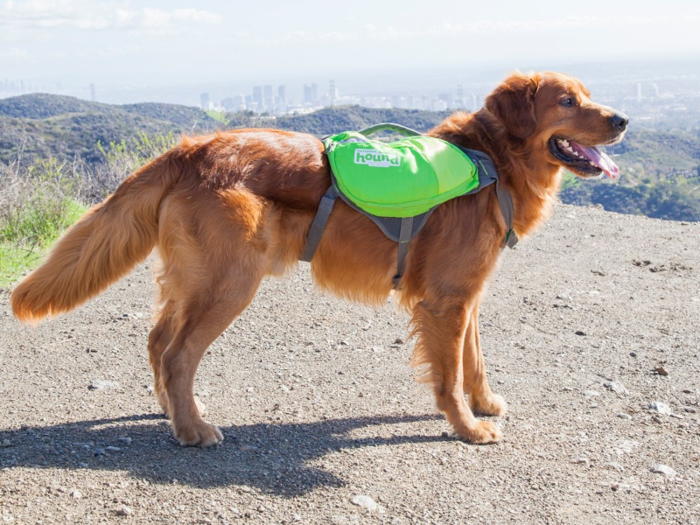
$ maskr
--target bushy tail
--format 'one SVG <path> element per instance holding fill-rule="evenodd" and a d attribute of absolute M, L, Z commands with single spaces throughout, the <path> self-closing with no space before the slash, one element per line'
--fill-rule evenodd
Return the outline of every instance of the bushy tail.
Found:
<path fill-rule="evenodd" d="M 173 152 L 169 152 L 150 163 L 126 179 L 110 197 L 94 207 L 64 234 L 51 253 L 46 262 L 20 282 L 11 295 L 11 302 L 14 315 L 23 322 L 38 322 L 47 316 L 67 312 L 96 295 L 128 272 L 138 263 L 147 257 L 157 240 L 159 207 L 162 200 L 179 179 L 180 171 Z"/>

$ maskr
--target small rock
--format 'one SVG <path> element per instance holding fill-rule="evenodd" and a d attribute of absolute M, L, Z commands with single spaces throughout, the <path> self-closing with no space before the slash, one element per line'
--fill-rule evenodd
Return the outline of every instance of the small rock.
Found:
<path fill-rule="evenodd" d="M 106 451 L 117 452 L 121 451 L 121 448 L 113 446 L 109 446 L 105 447 L 105 449 Z"/>
<path fill-rule="evenodd" d="M 575 335 L 580 336 L 584 336 L 588 335 L 584 332 L 579 330 L 575 332 Z"/>
<path fill-rule="evenodd" d="M 130 437 L 121 437 L 117 440 L 126 445 L 130 445 L 132 442 L 132 438 Z"/>
<path fill-rule="evenodd" d="M 384 351 L 382 350 L 384 349 L 380 346 L 373 346 L 372 349 L 372 351 L 376 353 Z"/>
<path fill-rule="evenodd" d="M 101 380 L 96 380 L 91 383 L 88 388 L 90 390 L 105 390 L 118 387 L 117 383 L 111 381 Z"/>
<path fill-rule="evenodd" d="M 366 509 L 372 511 L 376 510 L 378 506 L 376 502 L 370 497 L 365 495 L 357 495 L 350 500 L 353 504 Z"/>
<path fill-rule="evenodd" d="M 624 467 L 620 464 L 616 462 L 609 462 L 604 464 L 604 467 L 607 469 L 615 470 L 619 472 L 623 472 L 624 471 Z"/>
<path fill-rule="evenodd" d="M 75 489 L 70 492 L 70 496 L 74 499 L 80 499 L 82 498 L 82 494 L 79 490 Z"/>
<path fill-rule="evenodd" d="M 658 464 L 651 467 L 650 471 L 653 473 L 662 474 L 669 478 L 674 476 L 678 473 L 672 468 L 662 464 Z"/>
<path fill-rule="evenodd" d="M 600 393 L 594 390 L 588 390 L 584 392 L 584 396 L 587 397 L 595 397 L 600 395 Z"/>
<path fill-rule="evenodd" d="M 659 413 L 663 415 L 670 415 L 672 412 L 671 408 L 667 404 L 657 401 L 655 401 L 648 404 L 648 408 Z"/>
<path fill-rule="evenodd" d="M 616 418 L 617 417 L 624 420 L 627 420 L 632 419 L 630 418 L 632 417 L 625 413 L 620 413 L 616 414 Z"/>
<path fill-rule="evenodd" d="M 106 455 L 106 453 L 104 449 L 100 448 L 96 448 L 93 453 L 94 456 L 101 456 Z"/>
<path fill-rule="evenodd" d="M 396 338 L 395 342 L 393 343 L 396 344 L 401 345 L 405 343 L 405 341 L 401 338 Z"/>
<path fill-rule="evenodd" d="M 570 294 L 568 293 L 564 293 L 556 296 L 556 299 L 565 301 L 570 302 L 572 301 L 572 298 Z"/>
<path fill-rule="evenodd" d="M 10 447 L 12 446 L 12 442 L 8 439 L 4 439 L 1 443 L 0 441 L 0 448 L 5 448 Z"/>
<path fill-rule="evenodd" d="M 661 376 L 665 376 L 664 377 L 668 376 L 668 372 L 661 366 L 659 366 L 654 369 L 654 371 L 655 373 Z"/>
<path fill-rule="evenodd" d="M 684 407 L 684 411 L 687 413 L 692 413 L 694 414 L 698 411 L 693 407 Z"/>
<path fill-rule="evenodd" d="M 606 388 L 620 395 L 624 395 L 628 394 L 628 390 L 620 383 L 616 381 L 607 381 L 603 383 Z"/>
<path fill-rule="evenodd" d="M 633 351 L 628 354 L 632 357 L 637 357 L 637 353 Z"/>
<path fill-rule="evenodd" d="M 588 458 L 584 457 L 580 457 L 582 458 L 573 459 L 572 464 L 582 464 L 586 466 L 590 465 L 589 464 L 589 462 Z"/>
<path fill-rule="evenodd" d="M 124 516 L 124 517 L 132 515 L 135 511 L 133 509 L 125 505 L 123 505 L 116 510 L 116 514 L 119 516 Z"/>

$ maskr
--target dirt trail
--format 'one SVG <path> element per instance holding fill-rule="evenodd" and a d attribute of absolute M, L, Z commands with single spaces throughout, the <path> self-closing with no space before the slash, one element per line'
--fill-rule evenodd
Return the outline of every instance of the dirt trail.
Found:
<path fill-rule="evenodd" d="M 481 309 L 482 338 L 491 385 L 509 402 L 509 415 L 499 420 L 506 439 L 499 445 L 479 447 L 465 444 L 446 434 L 447 422 L 435 413 L 430 392 L 414 381 L 408 364 L 413 342 L 396 343 L 406 338 L 407 317 L 389 304 L 378 310 L 337 300 L 314 290 L 304 265 L 288 279 L 265 282 L 252 305 L 211 348 L 197 375 L 196 392 L 208 407 L 208 420 L 221 426 L 226 441 L 213 450 L 179 448 L 153 398 L 145 348 L 153 293 L 149 267 L 141 267 L 97 300 L 60 319 L 34 329 L 21 326 L 10 316 L 7 293 L 0 293 L 0 518 L 3 522 L 248 523 L 698 523 L 700 511 L 700 226 L 612 214 L 597 209 L 560 206 L 542 231 L 505 254 Z"/>

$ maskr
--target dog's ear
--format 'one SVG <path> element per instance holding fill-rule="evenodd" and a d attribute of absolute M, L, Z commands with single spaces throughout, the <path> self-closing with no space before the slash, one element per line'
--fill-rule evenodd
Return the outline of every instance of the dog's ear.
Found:
<path fill-rule="evenodd" d="M 532 135 L 536 128 L 536 122 L 534 102 L 534 98 L 538 83 L 536 78 L 519 73 L 514 73 L 498 86 L 487 98 L 485 102 L 485 108 L 499 120 L 511 134 L 519 138 L 524 139 Z"/>

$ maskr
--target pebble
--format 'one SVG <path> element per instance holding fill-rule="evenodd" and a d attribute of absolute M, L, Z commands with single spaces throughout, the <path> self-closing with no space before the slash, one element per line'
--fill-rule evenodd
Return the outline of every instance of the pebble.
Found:
<path fill-rule="evenodd" d="M 585 457 L 581 457 L 581 458 L 574 459 L 572 462 L 572 464 L 581 464 L 587 466 L 589 465 L 589 459 Z"/>
<path fill-rule="evenodd" d="M 657 412 L 664 415 L 671 415 L 672 411 L 669 405 L 658 401 L 655 401 L 648 404 L 648 408 Z"/>
<path fill-rule="evenodd" d="M 90 390 L 103 390 L 115 388 L 119 385 L 116 383 L 111 381 L 101 380 L 96 380 L 91 383 L 88 388 Z"/>
<path fill-rule="evenodd" d="M 674 476 L 678 473 L 672 468 L 662 464 L 658 464 L 651 467 L 650 471 L 653 473 L 662 474 L 669 478 Z"/>
<path fill-rule="evenodd" d="M 72 490 L 70 494 L 73 499 L 80 499 L 82 498 L 82 494 L 79 490 L 75 489 L 73 490 Z"/>
<path fill-rule="evenodd" d="M 0 448 L 5 448 L 10 447 L 12 446 L 12 442 L 8 439 L 4 439 L 1 443 L 0 441 Z"/>
<path fill-rule="evenodd" d="M 568 293 L 564 293 L 556 296 L 556 299 L 565 301 L 569 302 L 572 301 L 572 298 L 570 294 Z"/>
<path fill-rule="evenodd" d="M 659 366 L 654 369 L 654 371 L 655 373 L 661 376 L 668 376 L 668 372 L 661 366 Z"/>
<path fill-rule="evenodd" d="M 575 335 L 580 336 L 584 336 L 588 335 L 584 332 L 579 330 L 575 332 Z"/>
<path fill-rule="evenodd" d="M 126 445 L 130 445 L 132 442 L 132 438 L 128 437 L 120 437 L 118 440 L 122 443 Z"/>
<path fill-rule="evenodd" d="M 128 516 L 133 515 L 134 511 L 133 509 L 125 505 L 120 507 L 116 510 L 116 514 L 119 516 Z"/>
<path fill-rule="evenodd" d="M 620 413 L 616 414 L 616 418 L 617 417 L 624 420 L 627 420 L 632 419 L 630 418 L 632 417 L 625 413 Z"/>
<path fill-rule="evenodd" d="M 357 495 L 352 498 L 351 502 L 355 505 L 359 506 L 368 510 L 372 511 L 376 510 L 378 506 L 376 502 L 370 497 L 365 495 Z"/>
<path fill-rule="evenodd" d="M 606 388 L 620 395 L 625 395 L 629 393 L 627 389 L 620 382 L 614 381 L 607 381 L 603 383 Z"/>
<path fill-rule="evenodd" d="M 604 467 L 608 469 L 615 470 L 619 472 L 623 472 L 624 471 L 624 467 L 619 463 L 615 462 L 609 462 L 604 464 Z"/>
<path fill-rule="evenodd" d="M 600 395 L 600 393 L 594 390 L 588 390 L 584 392 L 584 396 L 587 397 L 595 397 Z"/>
<path fill-rule="evenodd" d="M 105 447 L 105 450 L 108 451 L 116 452 L 121 451 L 121 448 L 113 446 L 109 446 Z"/>

